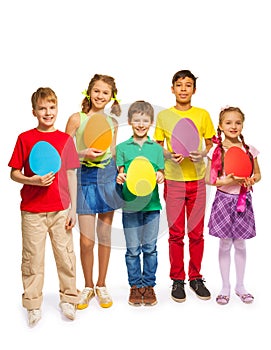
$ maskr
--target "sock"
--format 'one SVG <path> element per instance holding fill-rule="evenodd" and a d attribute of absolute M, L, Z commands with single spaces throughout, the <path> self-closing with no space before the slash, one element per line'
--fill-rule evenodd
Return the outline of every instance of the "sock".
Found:
<path fill-rule="evenodd" d="M 220 239 L 219 246 L 219 263 L 220 271 L 222 279 L 222 288 L 219 294 L 223 295 L 230 296 L 230 287 L 231 289 L 230 282 L 229 278 L 230 276 L 230 271 L 231 253 L 230 255 L 232 244 L 232 239 Z"/>

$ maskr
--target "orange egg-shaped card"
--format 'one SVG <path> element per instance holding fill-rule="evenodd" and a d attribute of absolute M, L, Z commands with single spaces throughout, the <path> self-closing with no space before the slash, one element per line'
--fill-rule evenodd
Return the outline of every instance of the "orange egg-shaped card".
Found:
<path fill-rule="evenodd" d="M 88 148 L 95 148 L 104 151 L 111 145 L 112 141 L 112 131 L 111 126 L 108 121 L 105 115 L 100 113 L 96 113 L 91 116 L 86 124 L 84 131 L 84 135 L 83 135 L 85 146 Z"/>
<path fill-rule="evenodd" d="M 146 196 L 150 194 L 154 189 L 156 185 L 156 174 L 153 166 L 150 161 L 146 157 L 138 156 L 131 162 L 127 172 L 126 184 L 130 192 L 137 196 Z"/>
<path fill-rule="evenodd" d="M 252 164 L 250 159 L 247 153 L 239 147 L 235 146 L 229 148 L 225 154 L 224 159 L 224 169 L 226 174 L 234 174 L 234 176 L 239 177 L 250 177 L 252 173 Z"/>

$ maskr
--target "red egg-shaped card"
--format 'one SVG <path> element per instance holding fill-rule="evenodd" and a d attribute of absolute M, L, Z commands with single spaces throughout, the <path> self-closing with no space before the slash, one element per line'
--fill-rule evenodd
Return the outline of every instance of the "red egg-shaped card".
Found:
<path fill-rule="evenodd" d="M 138 156 L 131 162 L 127 172 L 126 183 L 128 188 L 130 192 L 137 196 L 146 196 L 150 194 L 154 189 L 156 185 L 156 174 L 153 166 L 150 161 L 146 157 Z"/>
<path fill-rule="evenodd" d="M 197 128 L 191 119 L 187 118 L 183 118 L 178 121 L 173 129 L 171 139 L 171 143 L 173 151 L 177 154 L 181 154 L 185 157 L 188 157 L 190 152 L 198 150 L 200 142 L 199 134 Z"/>
<path fill-rule="evenodd" d="M 29 161 L 30 169 L 36 174 L 42 176 L 51 172 L 56 173 L 60 170 L 61 166 L 61 158 L 56 148 L 48 142 L 44 141 L 38 141 L 32 148 L 29 157 Z"/>
<path fill-rule="evenodd" d="M 83 136 L 85 145 L 88 148 L 95 148 L 104 151 L 111 145 L 113 136 L 111 127 L 105 115 L 97 113 L 90 117 L 85 127 Z"/>
<path fill-rule="evenodd" d="M 234 174 L 234 176 L 239 177 L 250 177 L 252 173 L 253 169 L 251 161 L 247 153 L 239 147 L 233 146 L 228 149 L 225 154 L 224 159 L 224 169 L 226 174 Z"/>

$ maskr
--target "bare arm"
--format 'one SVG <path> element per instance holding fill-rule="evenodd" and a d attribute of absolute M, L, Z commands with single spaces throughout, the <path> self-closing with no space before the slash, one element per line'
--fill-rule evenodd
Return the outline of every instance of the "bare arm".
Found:
<path fill-rule="evenodd" d="M 157 184 L 162 184 L 164 181 L 164 171 L 162 170 L 158 170 L 156 173 L 156 180 Z"/>
<path fill-rule="evenodd" d="M 68 184 L 69 192 L 70 196 L 71 204 L 67 218 L 66 223 L 66 229 L 70 229 L 75 226 L 76 220 L 76 211 L 77 191 L 77 179 L 76 174 L 74 169 L 69 169 L 68 171 L 67 169 Z"/>
<path fill-rule="evenodd" d="M 118 123 L 116 119 L 114 118 L 112 118 L 112 119 L 114 126 L 114 132 L 112 141 L 111 145 L 111 149 L 112 157 L 115 158 L 116 156 L 116 145 L 118 129 Z"/>
<path fill-rule="evenodd" d="M 124 173 L 124 166 L 120 166 L 118 169 L 119 172 L 117 178 L 116 177 L 116 182 L 119 184 L 123 184 L 126 180 L 126 173 Z"/>
<path fill-rule="evenodd" d="M 71 137 L 75 137 L 76 132 L 80 125 L 80 115 L 79 113 L 75 113 L 70 116 L 66 125 L 65 132 L 71 136 Z M 94 160 L 98 157 L 104 154 L 106 152 L 93 148 L 88 148 L 78 151 L 78 156 L 84 158 L 88 158 Z"/>
<path fill-rule="evenodd" d="M 11 179 L 16 182 L 26 185 L 41 186 L 50 186 L 55 178 L 55 174 L 53 173 L 52 172 L 42 176 L 38 175 L 34 175 L 30 177 L 25 176 L 19 169 L 12 168 L 10 174 Z"/>
<path fill-rule="evenodd" d="M 234 174 L 229 174 L 226 176 L 222 178 L 217 178 L 215 183 L 211 183 L 210 175 L 211 173 L 211 159 L 208 158 L 208 162 L 207 164 L 205 176 L 205 180 L 206 184 L 216 186 L 216 187 L 228 185 L 242 185 L 249 186 L 248 182 L 247 184 L 248 179 L 244 178 L 239 178 L 234 176 Z"/>
<path fill-rule="evenodd" d="M 190 160 L 194 162 L 198 162 L 202 160 L 203 158 L 207 156 L 207 154 L 211 148 L 213 144 L 212 140 L 210 139 L 205 139 L 205 149 L 202 151 L 192 151 L 189 156 Z"/>
<path fill-rule="evenodd" d="M 174 162 L 176 163 L 180 163 L 184 158 L 183 155 L 169 152 L 168 150 L 164 148 L 164 141 L 156 141 L 159 145 L 163 147 L 164 158 L 166 159 L 170 159 Z"/>

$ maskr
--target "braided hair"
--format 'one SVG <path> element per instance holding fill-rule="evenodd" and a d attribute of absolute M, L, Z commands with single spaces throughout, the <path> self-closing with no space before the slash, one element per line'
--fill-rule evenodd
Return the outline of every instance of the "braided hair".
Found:
<path fill-rule="evenodd" d="M 214 183 L 217 176 L 221 176 L 224 172 L 224 161 L 225 151 L 223 147 L 222 140 L 222 132 L 220 128 L 218 126 L 217 131 L 217 136 L 213 137 L 212 141 L 217 144 L 217 146 L 214 152 L 212 159 L 212 166 L 213 174 L 211 174 L 212 178 L 212 183 Z M 244 122 L 245 118 L 244 114 L 239 107 L 234 107 L 228 106 L 221 110 L 221 111 L 219 115 L 219 125 L 221 125 L 223 121 L 224 114 L 227 112 L 236 112 L 240 114 L 242 118 L 242 122 Z M 252 174 L 253 172 L 254 163 L 253 156 L 249 150 L 249 146 L 245 143 L 244 137 L 241 133 L 240 135 L 240 139 L 244 148 L 250 159 L 252 166 Z"/>

